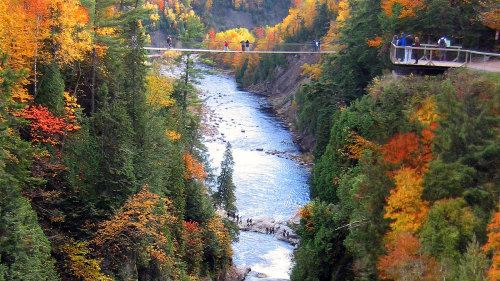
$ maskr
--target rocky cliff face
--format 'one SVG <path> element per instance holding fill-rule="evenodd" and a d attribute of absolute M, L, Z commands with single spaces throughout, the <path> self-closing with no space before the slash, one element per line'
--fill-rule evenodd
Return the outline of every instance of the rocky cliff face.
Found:
<path fill-rule="evenodd" d="M 297 110 L 292 105 L 293 98 L 296 92 L 303 83 L 309 82 L 309 78 L 301 76 L 302 71 L 301 67 L 304 63 L 313 64 L 317 63 L 318 59 L 317 55 L 314 54 L 310 55 L 290 55 L 286 57 L 287 67 L 277 66 L 273 72 L 273 81 L 267 81 L 250 86 L 247 90 L 251 92 L 267 96 L 272 106 L 274 111 L 282 121 L 286 123 L 293 134 L 296 142 L 304 153 L 313 153 L 315 143 L 313 137 L 305 131 L 299 131 L 295 124 L 297 124 Z"/>

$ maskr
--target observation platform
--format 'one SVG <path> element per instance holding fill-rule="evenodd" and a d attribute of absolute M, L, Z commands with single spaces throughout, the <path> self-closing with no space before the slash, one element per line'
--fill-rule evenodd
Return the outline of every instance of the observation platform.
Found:
<path fill-rule="evenodd" d="M 456 68 L 463 67 L 471 69 L 492 72 L 500 72 L 500 54 L 496 53 L 483 52 L 464 49 L 459 46 L 452 46 L 445 48 L 440 48 L 435 45 L 427 44 L 421 44 L 421 47 L 407 47 L 397 46 L 391 43 L 390 54 L 390 59 L 396 71 L 403 74 L 411 73 L 419 73 L 430 74 L 443 72 L 450 68 Z M 412 50 L 412 58 L 408 61 L 403 61 L 405 50 Z M 418 63 L 416 63 L 415 54 L 418 54 L 419 59 Z"/>

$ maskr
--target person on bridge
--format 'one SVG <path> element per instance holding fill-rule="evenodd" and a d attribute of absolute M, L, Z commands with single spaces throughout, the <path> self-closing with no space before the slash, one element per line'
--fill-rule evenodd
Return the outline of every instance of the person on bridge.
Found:
<path fill-rule="evenodd" d="M 321 44 L 319 40 L 316 42 L 317 46 L 317 52 L 321 52 Z"/>
<path fill-rule="evenodd" d="M 241 47 L 243 53 L 245 50 L 245 42 L 243 39 L 241 42 Z"/>
<path fill-rule="evenodd" d="M 172 40 L 170 34 L 167 38 L 167 44 L 169 49 L 172 48 Z"/>
<path fill-rule="evenodd" d="M 314 38 L 312 41 L 312 49 L 314 53 L 316 50 L 316 41 Z"/>
<path fill-rule="evenodd" d="M 248 39 L 247 39 L 245 43 L 246 45 L 246 50 L 248 53 L 249 49 L 250 43 Z"/>
<path fill-rule="evenodd" d="M 224 46 L 224 51 L 229 51 L 228 47 L 229 45 L 227 40 L 226 39 Z"/>

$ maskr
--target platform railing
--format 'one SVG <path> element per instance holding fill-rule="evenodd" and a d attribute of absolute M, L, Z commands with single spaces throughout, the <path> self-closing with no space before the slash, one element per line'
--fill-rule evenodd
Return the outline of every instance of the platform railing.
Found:
<path fill-rule="evenodd" d="M 444 48 L 440 48 L 435 45 L 427 44 L 423 44 L 419 47 L 401 46 L 397 46 L 391 43 L 390 54 L 390 59 L 393 64 L 398 65 L 416 65 L 415 55 L 419 56 L 419 61 L 418 65 L 442 67 L 464 67 L 487 71 L 500 72 L 500 54 L 496 53 L 476 51 L 472 50 L 464 49 L 460 46 L 452 46 Z M 411 50 L 412 54 L 411 59 L 405 62 L 405 50 Z"/>

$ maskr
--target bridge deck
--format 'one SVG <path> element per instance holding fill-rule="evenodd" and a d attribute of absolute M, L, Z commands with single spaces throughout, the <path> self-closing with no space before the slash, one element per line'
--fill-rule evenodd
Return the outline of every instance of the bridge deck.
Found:
<path fill-rule="evenodd" d="M 170 51 L 185 52 L 208 53 L 241 53 L 264 54 L 318 54 L 320 53 L 325 54 L 329 54 L 336 53 L 336 51 L 331 51 L 323 50 L 318 52 L 312 51 L 295 51 L 273 50 L 266 51 L 260 50 L 243 51 L 239 50 L 238 51 L 232 50 L 227 51 L 215 49 L 205 49 L 183 48 L 171 48 L 149 47 L 144 47 L 144 49 L 154 51 Z"/>

